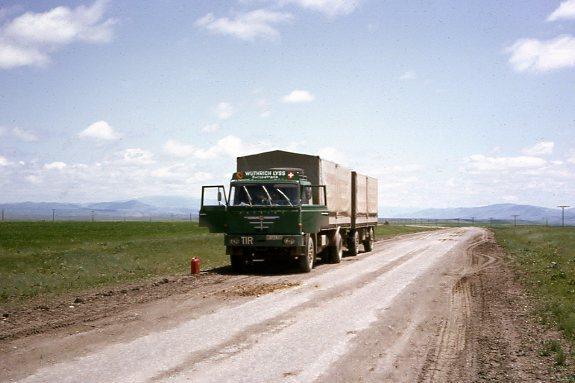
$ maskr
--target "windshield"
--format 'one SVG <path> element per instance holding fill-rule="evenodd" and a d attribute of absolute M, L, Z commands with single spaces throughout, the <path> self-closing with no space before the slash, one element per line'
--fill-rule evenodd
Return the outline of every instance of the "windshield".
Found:
<path fill-rule="evenodd" d="M 261 184 L 233 185 L 230 192 L 231 196 L 231 205 L 238 206 L 292 206 L 299 205 L 299 186 L 295 184 Z"/>

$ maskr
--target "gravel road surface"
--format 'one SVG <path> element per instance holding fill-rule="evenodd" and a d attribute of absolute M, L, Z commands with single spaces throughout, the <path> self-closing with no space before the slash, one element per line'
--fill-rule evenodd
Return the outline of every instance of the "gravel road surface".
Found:
<path fill-rule="evenodd" d="M 468 276 L 498 261 L 493 256 L 470 257 L 473 249 L 487 241 L 488 231 L 477 228 L 452 228 L 404 236 L 377 243 L 373 252 L 347 258 L 339 265 L 321 265 L 309 274 L 283 274 L 265 273 L 243 276 L 220 276 L 217 281 L 183 294 L 131 308 L 123 313 L 85 328 L 62 331 L 12 341 L 0 354 L 0 380 L 26 382 L 436 382 L 466 380 L 465 373 L 475 363 L 473 355 L 461 357 L 461 353 L 469 344 L 469 323 L 472 316 L 472 292 L 467 283 Z"/>

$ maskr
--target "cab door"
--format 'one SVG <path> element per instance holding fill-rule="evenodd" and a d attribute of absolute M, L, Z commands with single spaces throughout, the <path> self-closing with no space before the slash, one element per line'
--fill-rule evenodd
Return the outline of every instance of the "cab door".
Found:
<path fill-rule="evenodd" d="M 199 216 L 199 226 L 208 228 L 210 232 L 219 233 L 226 232 L 227 210 L 228 203 L 225 191 L 225 187 L 222 185 L 216 185 L 212 186 L 202 186 L 201 206 Z"/>

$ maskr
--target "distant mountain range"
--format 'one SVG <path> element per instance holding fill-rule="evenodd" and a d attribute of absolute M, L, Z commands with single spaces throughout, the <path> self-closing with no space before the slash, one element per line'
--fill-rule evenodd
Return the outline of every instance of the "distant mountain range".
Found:
<path fill-rule="evenodd" d="M 398 211 L 386 213 L 385 208 L 380 213 L 380 217 L 402 218 L 456 219 L 469 220 L 473 219 L 478 220 L 513 220 L 513 215 L 517 215 L 518 221 L 543 223 L 547 222 L 551 224 L 555 225 L 561 222 L 561 209 L 554 209 L 530 205 L 508 204 L 496 204 L 492 205 L 477 207 L 428 209 L 413 211 L 396 212 Z M 565 209 L 565 222 L 569 224 L 575 224 L 575 208 Z"/>
<path fill-rule="evenodd" d="M 0 209 L 4 211 L 5 220 L 23 220 L 27 219 L 34 220 L 51 220 L 53 212 L 56 220 L 91 220 L 92 216 L 96 220 L 138 219 L 176 219 L 180 220 L 193 218 L 197 218 L 199 209 L 200 201 L 194 198 L 165 196 L 154 196 L 130 200 L 90 203 L 66 203 L 36 202 L 8 203 L 0 204 Z"/>
<path fill-rule="evenodd" d="M 197 198 L 174 196 L 151 196 L 131 200 L 89 203 L 61 203 L 39 202 L 8 203 L 0 204 L 0 209 L 4 211 L 5 220 L 51 220 L 53 211 L 56 220 L 91 220 L 93 215 L 95 220 L 108 220 L 131 219 L 135 220 L 154 219 L 169 219 L 180 220 L 197 219 L 200 202 Z M 508 221 L 513 219 L 513 215 L 518 215 L 518 220 L 523 222 L 546 223 L 554 225 L 561 223 L 561 210 L 529 205 L 507 204 L 497 204 L 478 207 L 427 209 L 381 207 L 379 215 L 381 218 L 454 219 L 484 221 L 491 219 Z M 575 207 L 565 210 L 565 223 L 575 225 Z"/>

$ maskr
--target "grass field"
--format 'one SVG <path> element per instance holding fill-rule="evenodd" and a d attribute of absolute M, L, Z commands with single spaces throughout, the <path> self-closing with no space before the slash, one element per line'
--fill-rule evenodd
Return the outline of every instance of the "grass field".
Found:
<path fill-rule="evenodd" d="M 508 251 L 514 264 L 520 272 L 524 283 L 536 298 L 539 304 L 539 314 L 543 321 L 553 325 L 557 325 L 571 342 L 575 342 L 575 227 L 531 227 L 503 227 L 495 229 L 497 241 Z"/>
<path fill-rule="evenodd" d="M 201 257 L 203 270 L 228 264 L 221 235 L 209 234 L 206 229 L 199 228 L 196 223 L 182 222 L 1 222 L 0 227 L 0 303 L 19 302 L 41 295 L 52 296 L 68 292 L 80 291 L 95 287 L 112 286 L 159 276 L 186 274 L 189 269 L 189 261 L 193 256 Z M 379 239 L 399 234 L 423 231 L 427 228 L 399 226 L 378 226 L 376 234 Z"/>
<path fill-rule="evenodd" d="M 154 276 L 184 273 L 189 270 L 189 259 L 194 256 L 201 256 L 203 269 L 225 264 L 227 260 L 221 236 L 212 234 L 190 222 L 55 222 L 5 222 L 0 224 L 0 303 L 13 300 L 21 300 L 39 295 L 61 293 L 140 280 Z"/>
<path fill-rule="evenodd" d="M 378 240 L 387 238 L 398 235 L 405 234 L 420 232 L 425 231 L 433 230 L 437 229 L 433 227 L 414 226 L 392 225 L 380 225 L 376 227 L 375 233 Z"/>

